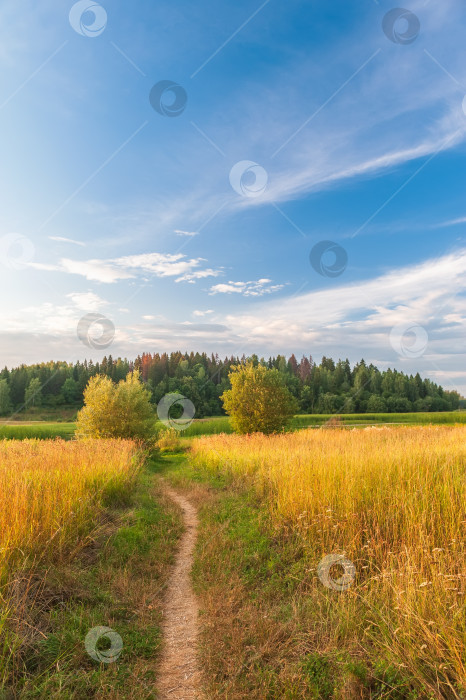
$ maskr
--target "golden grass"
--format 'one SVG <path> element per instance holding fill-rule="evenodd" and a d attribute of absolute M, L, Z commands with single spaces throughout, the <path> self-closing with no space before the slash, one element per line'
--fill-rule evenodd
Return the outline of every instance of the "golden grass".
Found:
<path fill-rule="evenodd" d="M 43 559 L 57 560 L 71 549 L 77 547 L 99 521 L 99 510 L 103 498 L 126 488 L 133 480 L 137 466 L 136 445 L 130 441 L 111 440 L 70 442 L 61 440 L 47 441 L 28 440 L 20 441 L 0 441 L 0 582 L 4 583 L 7 578 L 18 569 L 23 569 Z"/>
<path fill-rule="evenodd" d="M 362 430 L 309 430 L 287 435 L 213 436 L 196 439 L 192 447 L 193 463 L 211 471 L 227 471 L 252 484 L 267 501 L 273 527 L 299 533 L 306 549 L 307 575 L 317 590 L 330 599 L 336 640 L 343 629 L 353 629 L 358 646 L 369 659 L 385 659 L 409 675 L 420 688 L 436 697 L 459 697 L 466 677 L 465 647 L 466 633 L 464 598 L 465 564 L 464 557 L 466 428 L 462 426 L 382 427 Z M 334 553 L 343 554 L 356 565 L 356 578 L 352 586 L 343 592 L 326 589 L 315 575 L 321 557 Z"/>

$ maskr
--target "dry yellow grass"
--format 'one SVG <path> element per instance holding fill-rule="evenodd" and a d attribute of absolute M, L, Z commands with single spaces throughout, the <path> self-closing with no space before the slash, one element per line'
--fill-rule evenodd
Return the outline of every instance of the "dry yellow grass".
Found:
<path fill-rule="evenodd" d="M 99 509 L 104 495 L 126 490 L 134 477 L 137 466 L 137 452 L 135 444 L 130 441 L 108 440 L 93 440 L 76 442 L 27 440 L 23 441 L 6 441 L 0 441 L 0 583 L 4 583 L 16 569 L 23 569 L 47 557 L 58 559 L 72 547 L 79 547 L 83 537 L 87 535 L 98 522 Z"/>
<path fill-rule="evenodd" d="M 242 480 L 247 479 L 267 500 L 273 525 L 300 533 L 306 550 L 307 574 L 322 594 L 330 597 L 336 642 L 343 628 L 353 627 L 358 647 L 372 660 L 383 658 L 401 669 L 435 697 L 459 697 L 466 678 L 465 650 L 466 630 L 464 599 L 465 565 L 464 559 L 466 428 L 462 426 L 423 426 L 357 430 L 310 430 L 279 436 L 211 436 L 195 440 L 192 449 L 194 463 L 213 471 L 229 471 Z M 325 589 L 315 574 L 321 557 L 334 553 L 343 554 L 356 565 L 356 580 L 344 593 Z"/>

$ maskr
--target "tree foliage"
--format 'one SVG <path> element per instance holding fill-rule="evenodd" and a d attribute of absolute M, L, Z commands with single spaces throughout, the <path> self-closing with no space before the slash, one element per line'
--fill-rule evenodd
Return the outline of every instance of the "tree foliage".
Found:
<path fill-rule="evenodd" d="M 249 433 L 260 432 L 268 434 L 282 430 L 298 409 L 298 404 L 296 400 L 287 388 L 283 377 L 277 369 L 270 369 L 260 364 L 256 366 L 251 362 L 244 365 L 238 365 L 232 368 L 230 376 L 231 388 L 223 393 L 222 398 L 225 410 L 230 416 L 233 429 L 240 433 Z"/>
<path fill-rule="evenodd" d="M 154 434 L 155 417 L 150 401 L 150 392 L 141 384 L 139 371 L 128 374 L 125 380 L 120 380 L 117 385 L 108 377 L 100 375 L 91 378 L 84 394 L 85 405 L 78 414 L 76 433 L 78 437 L 115 438 L 134 438 L 144 440 L 150 439 Z"/>
<path fill-rule="evenodd" d="M 40 381 L 38 378 L 32 378 L 29 383 L 25 391 L 25 404 L 28 406 L 41 406 L 42 402 L 42 389 Z"/>
<path fill-rule="evenodd" d="M 385 410 L 389 412 L 408 411 L 454 411 L 459 405 L 459 393 L 447 390 L 428 379 L 423 379 L 419 374 L 407 375 L 395 369 L 380 370 L 372 364 L 367 364 L 362 360 L 352 367 L 348 359 L 339 361 L 324 356 L 319 365 L 308 355 L 299 360 L 293 355 L 288 359 L 282 355 L 265 359 L 254 355 L 250 357 L 221 357 L 197 352 L 186 353 L 144 353 L 132 361 L 120 358 L 115 359 L 110 355 L 95 363 L 91 360 L 72 364 L 64 362 L 51 362 L 0 370 L 0 381 L 7 381 L 12 409 L 16 411 L 24 407 L 28 387 L 34 378 L 39 381 L 42 406 L 47 409 L 62 406 L 82 407 L 84 391 L 90 379 L 101 374 L 117 383 L 134 370 L 139 370 L 144 386 L 151 392 L 151 403 L 155 406 L 166 393 L 178 393 L 191 400 L 195 406 L 197 418 L 225 413 L 220 396 L 231 387 L 229 377 L 232 367 L 251 361 L 253 365 L 277 370 L 291 393 L 299 402 L 299 410 L 303 413 L 361 413 Z"/>
<path fill-rule="evenodd" d="M 4 379 L 0 379 L 0 415 L 7 415 L 11 411 L 12 405 L 11 406 L 10 390 L 7 381 Z"/>

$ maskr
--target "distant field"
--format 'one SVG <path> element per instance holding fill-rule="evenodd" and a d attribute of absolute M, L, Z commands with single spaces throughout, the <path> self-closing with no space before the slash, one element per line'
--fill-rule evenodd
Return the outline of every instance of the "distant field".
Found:
<path fill-rule="evenodd" d="M 431 424 L 437 425 L 448 424 L 466 424 L 466 410 L 455 412 L 407 413 L 340 414 L 306 414 L 296 415 L 291 422 L 291 430 L 297 430 L 309 427 L 319 428 L 328 423 L 337 421 L 343 426 L 359 426 L 389 423 L 394 424 L 422 425 Z M 0 421 L 0 439 L 53 439 L 57 437 L 70 440 L 73 436 L 76 428 L 75 422 L 20 421 L 16 423 L 5 421 Z M 187 438 L 224 433 L 233 433 L 228 416 L 220 416 L 197 419 L 185 430 L 179 432 L 180 437 Z"/>
<path fill-rule="evenodd" d="M 182 431 L 180 435 L 183 437 L 195 437 L 203 435 L 207 435 L 225 433 L 230 434 L 232 430 L 228 416 L 223 416 L 221 417 L 210 417 L 208 418 L 195 420 L 186 430 Z"/>
<path fill-rule="evenodd" d="M 29 439 L 42 439 L 40 440 L 53 439 L 59 437 L 65 439 L 72 439 L 76 427 L 75 423 L 41 422 L 22 422 L 16 425 L 4 423 L 0 423 L 0 439 L 14 439 L 18 440 Z"/>
<path fill-rule="evenodd" d="M 366 425 L 385 423 L 419 425 L 432 424 L 466 424 L 466 411 L 452 411 L 450 412 L 424 412 L 402 413 L 380 413 L 350 414 L 307 414 L 297 415 L 293 418 L 292 427 L 296 429 L 312 426 L 317 427 L 335 419 L 340 420 L 342 424 L 349 425 L 367 424 Z"/>
<path fill-rule="evenodd" d="M 294 416 L 290 426 L 293 431 L 309 427 L 321 427 L 328 423 L 337 421 L 345 426 L 353 426 L 378 425 L 386 423 L 393 424 L 419 425 L 466 424 L 466 411 L 456 412 L 394 413 L 350 414 L 302 414 Z M 179 433 L 183 437 L 193 437 L 224 433 L 233 433 L 228 416 L 212 417 L 196 420 L 192 423 L 190 427 Z"/>

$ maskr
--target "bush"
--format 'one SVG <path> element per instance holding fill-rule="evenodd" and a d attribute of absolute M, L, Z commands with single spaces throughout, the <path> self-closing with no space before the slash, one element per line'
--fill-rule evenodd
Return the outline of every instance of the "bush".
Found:
<path fill-rule="evenodd" d="M 268 369 L 261 365 L 254 367 L 251 362 L 246 365 L 240 365 L 233 367 L 229 377 L 232 388 L 224 392 L 221 397 L 226 411 L 230 416 L 233 429 L 239 433 L 246 433 L 261 432 L 267 434 L 282 430 L 298 410 L 297 402 L 285 385 L 282 375 L 275 369 Z"/>
<path fill-rule="evenodd" d="M 155 419 L 152 408 L 149 402 L 150 392 L 141 385 L 139 371 L 127 374 L 126 378 L 115 385 L 109 377 L 98 375 L 90 379 L 84 393 L 85 407 L 78 412 L 76 435 L 82 438 L 94 437 L 101 438 L 134 438 L 146 441 L 155 435 Z"/>

